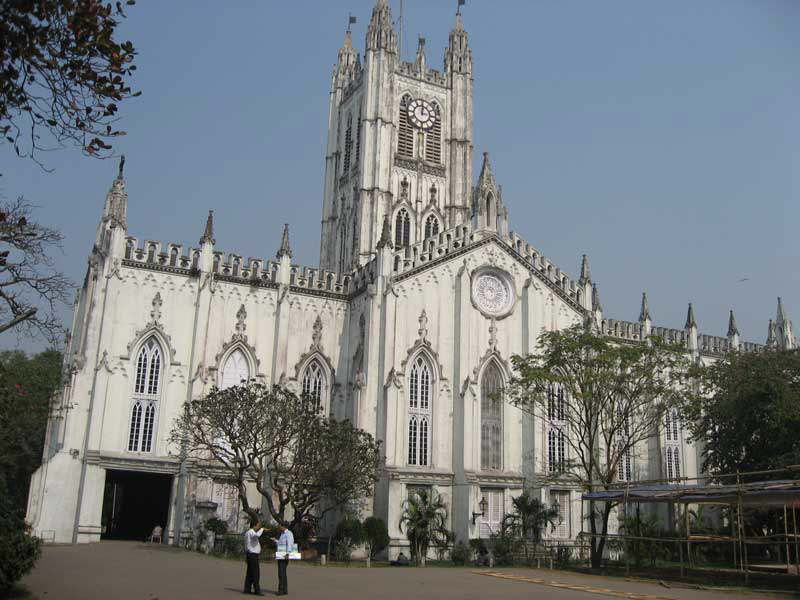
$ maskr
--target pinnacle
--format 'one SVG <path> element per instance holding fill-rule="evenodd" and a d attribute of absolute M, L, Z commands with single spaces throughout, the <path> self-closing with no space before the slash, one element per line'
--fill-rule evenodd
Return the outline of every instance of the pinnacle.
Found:
<path fill-rule="evenodd" d="M 377 244 L 377 248 L 380 249 L 387 247 L 390 249 L 393 247 L 391 241 L 391 230 L 388 216 L 387 214 L 384 218 L 381 235 L 379 240 Z"/>
<path fill-rule="evenodd" d="M 209 212 L 205 228 L 203 235 L 200 240 L 200 244 L 209 243 L 213 245 L 216 242 L 213 238 L 213 210 L 209 210 Z"/>
<path fill-rule="evenodd" d="M 117 179 L 119 180 L 123 180 L 124 176 L 123 174 L 125 162 L 125 155 L 121 155 L 119 163 L 119 166 Z"/>
<path fill-rule="evenodd" d="M 639 321 L 642 322 L 646 320 L 652 320 L 649 311 L 649 307 L 647 298 L 646 293 L 643 292 L 642 297 L 640 314 Z"/>
<path fill-rule="evenodd" d="M 292 257 L 292 253 L 289 242 L 289 226 L 287 222 L 284 226 L 281 245 L 276 255 L 279 260 L 284 256 Z"/>
<path fill-rule="evenodd" d="M 733 310 L 730 310 L 729 318 L 729 322 L 727 336 L 731 337 L 735 335 L 739 335 L 739 331 L 736 322 Z"/>
<path fill-rule="evenodd" d="M 592 310 L 595 312 L 602 312 L 602 307 L 600 302 L 598 289 L 596 282 L 592 287 Z"/>
<path fill-rule="evenodd" d="M 776 324 L 779 326 L 783 324 L 787 320 L 786 317 L 784 308 L 782 302 L 781 297 L 777 297 L 777 307 Z"/>
<path fill-rule="evenodd" d="M 693 307 L 691 303 L 689 303 L 688 308 L 687 317 L 685 325 L 685 329 L 689 329 L 693 327 L 697 328 L 697 325 L 694 313 Z"/>
<path fill-rule="evenodd" d="M 776 329 L 774 321 L 770 318 L 768 326 L 768 334 L 766 342 L 767 346 L 777 344 L 777 340 Z"/>
<path fill-rule="evenodd" d="M 591 280 L 589 267 L 588 256 L 584 253 L 582 256 L 581 268 L 580 273 L 580 277 L 579 281 L 583 284 Z"/>

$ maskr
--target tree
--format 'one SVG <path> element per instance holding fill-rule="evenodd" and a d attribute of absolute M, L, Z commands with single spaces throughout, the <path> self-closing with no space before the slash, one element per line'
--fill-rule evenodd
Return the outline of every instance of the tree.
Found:
<path fill-rule="evenodd" d="M 100 0 L 5 0 L 0 3 L 0 131 L 4 141 L 12 145 L 17 155 L 29 157 L 38 162 L 37 152 L 72 143 L 91 156 L 108 156 L 111 149 L 108 140 L 125 133 L 113 128 L 120 102 L 140 94 L 132 92 L 128 81 L 136 68 L 132 63 L 136 52 L 131 42 L 115 41 L 116 28 L 125 16 L 121 2 L 105 3 Z M 42 132 L 48 132 L 50 139 L 43 141 Z M 124 4 L 133 5 L 135 0 L 127 0 Z"/>
<path fill-rule="evenodd" d="M 54 349 L 29 357 L 18 351 L 0 353 L 0 481 L 8 491 L 4 494 L 13 508 L 25 510 L 30 478 L 41 462 L 45 435 L 51 399 L 60 382 L 62 355 Z"/>
<path fill-rule="evenodd" d="M 512 498 L 512 512 L 505 515 L 503 519 L 502 527 L 505 535 L 522 540 L 526 563 L 529 563 L 530 556 L 527 542 L 531 541 L 537 544 L 541 541 L 542 530 L 549 526 L 554 529 L 559 520 L 559 508 L 548 506 L 539 499 L 531 496 L 527 490 L 519 496 Z"/>
<path fill-rule="evenodd" d="M 577 326 L 564 330 L 543 333 L 539 339 L 540 351 L 533 355 L 512 357 L 515 372 L 507 390 L 512 403 L 544 420 L 564 441 L 568 456 L 550 474 L 575 481 L 586 491 L 609 490 L 617 483 L 620 462 L 635 451 L 636 446 L 656 435 L 667 410 L 676 405 L 686 394 L 688 363 L 683 348 L 665 344 L 656 336 L 640 344 L 619 344 L 582 326 Z M 609 516 L 615 504 L 606 502 L 599 509 L 591 502 L 588 517 L 591 535 L 591 560 L 594 567 L 600 566 L 606 541 Z M 555 407 L 559 402 L 558 389 L 564 390 L 563 403 Z"/>
<path fill-rule="evenodd" d="M 213 388 L 210 393 L 189 403 L 171 431 L 170 439 L 175 445 L 184 447 L 202 474 L 227 480 L 236 487 L 243 509 L 251 516 L 256 516 L 258 511 L 248 503 L 247 484 L 252 482 L 263 497 L 272 519 L 296 532 L 308 531 L 327 513 L 354 499 L 371 494 L 382 465 L 380 446 L 368 433 L 355 428 L 347 421 L 337 421 L 323 417 L 312 398 L 298 396 L 279 386 L 269 386 L 253 381 L 224 389 Z"/>
<path fill-rule="evenodd" d="M 405 526 L 407 537 L 410 543 L 411 558 L 419 566 L 425 567 L 428 550 L 431 545 L 438 546 L 448 540 L 451 534 L 447 527 L 448 515 L 447 507 L 440 495 L 436 492 L 422 489 L 411 494 L 403 503 L 403 511 L 399 524 L 401 532 Z"/>
<path fill-rule="evenodd" d="M 372 516 L 365 519 L 363 523 L 363 528 L 364 538 L 369 556 L 372 559 L 388 545 L 390 540 L 386 523 L 382 519 Z"/>
<path fill-rule="evenodd" d="M 362 524 L 358 519 L 348 516 L 338 523 L 335 534 L 336 542 L 336 558 L 341 561 L 349 563 L 351 559 L 353 548 L 364 541 L 364 532 Z"/>
<path fill-rule="evenodd" d="M 47 252 L 54 247 L 59 249 L 62 237 L 60 233 L 36 223 L 31 217 L 31 206 L 21 197 L 14 202 L 0 201 L 0 333 L 19 325 L 27 335 L 42 334 L 54 347 L 60 343 L 63 332 L 61 319 L 56 313 L 56 306 L 67 301 L 73 286 L 64 274 L 53 268 L 53 263 Z M 41 313 L 34 305 L 43 301 L 47 310 Z"/>
<path fill-rule="evenodd" d="M 800 350 L 766 349 L 758 352 L 732 352 L 712 365 L 698 367 L 693 373 L 698 383 L 695 394 L 688 398 L 682 409 L 693 439 L 702 443 L 705 471 L 726 474 L 774 469 L 800 462 Z M 760 480 L 766 475 L 757 475 Z M 775 474 L 779 478 L 786 474 Z"/>

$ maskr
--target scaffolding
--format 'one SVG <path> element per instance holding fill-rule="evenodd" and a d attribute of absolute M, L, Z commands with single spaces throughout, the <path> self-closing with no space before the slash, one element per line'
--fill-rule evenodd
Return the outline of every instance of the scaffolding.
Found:
<path fill-rule="evenodd" d="M 652 537 L 623 534 L 594 534 L 585 531 L 578 535 L 585 538 L 602 537 L 622 543 L 626 562 L 626 572 L 630 571 L 629 541 L 642 541 L 677 544 L 679 551 L 680 573 L 684 577 L 685 562 L 684 549 L 691 565 L 691 544 L 722 542 L 731 544 L 734 567 L 742 573 L 746 584 L 749 580 L 749 574 L 756 566 L 748 562 L 748 545 L 785 545 L 786 573 L 800 575 L 800 533 L 797 514 L 800 510 L 800 481 L 797 477 L 800 465 L 793 465 L 779 469 L 720 475 L 705 475 L 701 477 L 631 482 L 620 482 L 611 489 L 584 493 L 581 499 L 592 502 L 613 502 L 621 505 L 663 503 L 682 508 L 685 521 L 685 536 L 665 537 Z M 729 507 L 732 535 L 692 533 L 689 505 L 720 505 Z M 783 509 L 783 533 L 759 536 L 746 536 L 743 512 L 749 507 Z M 789 473 L 789 477 L 778 479 L 763 479 Z M 789 526 L 790 518 L 792 523 L 791 532 Z M 735 483 L 724 483 L 735 479 Z"/>

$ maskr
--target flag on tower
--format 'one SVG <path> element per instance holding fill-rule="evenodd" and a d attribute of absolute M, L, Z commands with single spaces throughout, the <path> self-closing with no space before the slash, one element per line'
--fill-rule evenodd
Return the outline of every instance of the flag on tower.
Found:
<path fill-rule="evenodd" d="M 348 27 L 347 31 L 350 31 L 351 25 L 356 23 L 357 20 L 355 16 L 349 15 L 348 23 Z"/>

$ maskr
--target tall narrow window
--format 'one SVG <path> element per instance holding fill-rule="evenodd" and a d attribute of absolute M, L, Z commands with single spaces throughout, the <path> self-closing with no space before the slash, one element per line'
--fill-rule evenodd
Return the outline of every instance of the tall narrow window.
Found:
<path fill-rule="evenodd" d="M 398 144 L 397 149 L 398 155 L 408 158 L 414 158 L 414 131 L 408 119 L 408 106 L 411 100 L 410 96 L 406 95 L 401 99 L 400 106 L 398 136 Z"/>
<path fill-rule="evenodd" d="M 241 384 L 249 379 L 250 375 L 248 362 L 243 352 L 237 349 L 228 356 L 222 371 L 221 381 L 219 387 L 223 389 Z"/>
<path fill-rule="evenodd" d="M 429 215 L 426 220 L 425 225 L 425 239 L 430 238 L 438 235 L 439 231 L 439 222 L 437 218 L 433 215 Z"/>
<path fill-rule="evenodd" d="M 632 451 L 630 441 L 630 429 L 629 416 L 623 414 L 622 407 L 618 407 L 617 416 L 620 423 L 620 429 L 618 445 L 619 451 L 618 462 L 618 479 L 621 481 L 632 481 Z"/>
<path fill-rule="evenodd" d="M 347 121 L 347 125 L 345 134 L 344 147 L 343 173 L 347 174 L 350 168 L 352 149 L 352 114 L 348 112 Z"/>
<path fill-rule="evenodd" d="M 408 392 L 408 464 L 416 466 L 428 466 L 430 462 L 430 452 L 432 412 L 432 398 L 431 371 L 427 362 L 422 356 L 418 356 L 413 362 L 410 373 Z"/>
<path fill-rule="evenodd" d="M 339 270 L 340 272 L 344 271 L 346 251 L 346 243 L 347 227 L 346 223 L 343 223 L 340 229 L 339 250 Z"/>
<path fill-rule="evenodd" d="M 425 142 L 425 157 L 427 161 L 441 163 L 441 137 L 442 133 L 441 124 L 441 112 L 437 104 L 433 104 L 435 113 L 435 117 L 433 125 L 430 130 L 426 133 Z"/>
<path fill-rule="evenodd" d="M 503 504 L 503 489 L 480 488 L 481 499 L 486 499 L 487 503 L 486 511 L 481 518 L 479 530 L 479 537 L 485 539 L 490 537 L 499 533 L 501 528 L 503 516 L 505 511 Z"/>
<path fill-rule="evenodd" d="M 396 214 L 395 231 L 395 247 L 398 248 L 408 246 L 410 242 L 410 219 L 407 211 L 404 207 Z"/>
<path fill-rule="evenodd" d="M 664 445 L 665 449 L 664 453 L 667 479 L 679 479 L 681 476 L 681 464 L 680 460 L 681 452 L 681 431 L 680 418 L 677 409 L 669 409 L 665 416 L 664 425 L 665 441 Z"/>
<path fill-rule="evenodd" d="M 355 163 L 358 164 L 360 157 L 361 140 L 362 124 L 362 113 L 360 108 L 359 110 L 358 121 L 356 131 L 356 142 Z"/>
<path fill-rule="evenodd" d="M 570 538 L 570 523 L 571 519 L 570 500 L 570 492 L 565 490 L 552 490 L 550 493 L 551 504 L 558 509 L 559 522 L 556 526 L 553 534 L 555 538 L 566 539 Z"/>
<path fill-rule="evenodd" d="M 317 407 L 324 407 L 326 398 L 326 377 L 324 369 L 318 360 L 314 359 L 306 368 L 304 374 L 302 382 L 302 389 L 303 395 L 314 401 Z"/>
<path fill-rule="evenodd" d="M 492 363 L 485 370 L 482 381 L 481 391 L 481 467 L 485 470 L 498 470 L 502 468 L 502 434 L 503 382 L 502 376 L 496 365 Z"/>
<path fill-rule="evenodd" d="M 566 417 L 567 403 L 563 386 L 550 384 L 547 389 L 547 399 L 548 415 L 547 428 L 548 450 L 548 471 L 552 474 L 564 473 L 567 467 L 566 444 L 566 438 L 568 425 Z"/>
<path fill-rule="evenodd" d="M 137 357 L 130 420 L 127 450 L 133 452 L 151 452 L 153 448 L 153 443 L 155 431 L 156 411 L 160 388 L 161 362 L 161 350 L 155 338 L 150 338 L 141 348 Z"/>

